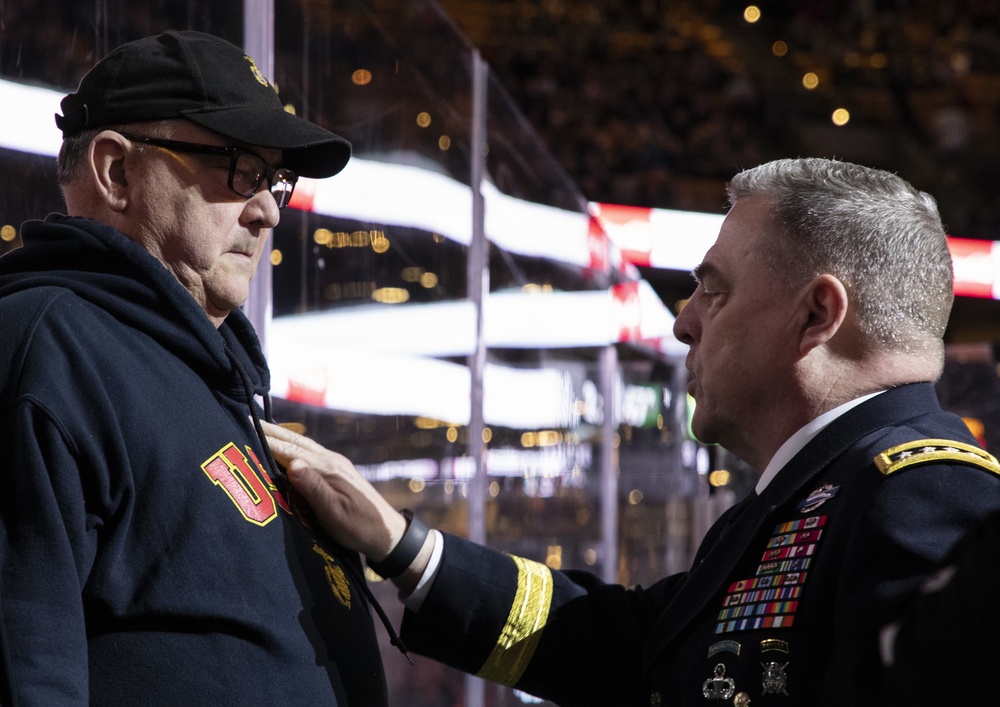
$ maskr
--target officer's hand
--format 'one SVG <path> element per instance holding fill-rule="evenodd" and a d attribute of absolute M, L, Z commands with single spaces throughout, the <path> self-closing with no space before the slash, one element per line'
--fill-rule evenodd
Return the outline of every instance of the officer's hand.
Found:
<path fill-rule="evenodd" d="M 375 562 L 385 559 L 402 537 L 407 527 L 407 520 L 387 502 L 358 472 L 350 460 L 304 436 L 277 425 L 261 422 L 276 460 L 285 467 L 291 484 L 310 506 L 323 529 L 338 543 L 345 547 L 362 553 Z"/>

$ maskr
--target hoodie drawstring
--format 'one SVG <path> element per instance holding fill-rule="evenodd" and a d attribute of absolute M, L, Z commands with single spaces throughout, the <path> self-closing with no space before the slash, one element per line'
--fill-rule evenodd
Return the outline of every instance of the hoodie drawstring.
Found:
<path fill-rule="evenodd" d="M 246 399 L 251 412 L 251 418 L 257 435 L 272 473 L 277 478 L 283 479 L 288 487 L 287 476 L 276 461 L 264 433 L 258 413 L 253 384 L 246 370 L 227 344 L 224 343 L 225 352 L 230 361 L 239 374 Z M 342 560 L 344 566 L 362 590 L 384 626 L 390 638 L 390 644 L 396 647 L 413 666 L 413 661 L 405 645 L 394 629 L 386 613 L 372 593 L 364 576 L 352 562 Z M 265 420 L 273 422 L 270 395 L 263 394 Z M 326 535 L 318 528 L 314 528 L 314 533 Z M 333 543 L 323 542 L 328 551 Z M 291 494 L 287 494 L 287 499 L 290 505 L 292 501 Z"/>

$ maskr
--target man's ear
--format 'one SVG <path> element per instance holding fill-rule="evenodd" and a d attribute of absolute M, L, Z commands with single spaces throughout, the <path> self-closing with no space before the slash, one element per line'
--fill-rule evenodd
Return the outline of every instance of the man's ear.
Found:
<path fill-rule="evenodd" d="M 122 212 L 128 204 L 128 180 L 126 174 L 125 163 L 130 147 L 128 140 L 116 132 L 107 130 L 100 133 L 91 141 L 88 151 L 88 164 L 97 196 L 113 211 Z"/>
<path fill-rule="evenodd" d="M 848 296 L 844 284 L 834 275 L 824 274 L 816 277 L 805 287 L 804 302 L 806 309 L 806 319 L 801 329 L 800 342 L 800 354 L 805 355 L 815 348 L 828 342 L 840 329 L 848 313 Z"/>

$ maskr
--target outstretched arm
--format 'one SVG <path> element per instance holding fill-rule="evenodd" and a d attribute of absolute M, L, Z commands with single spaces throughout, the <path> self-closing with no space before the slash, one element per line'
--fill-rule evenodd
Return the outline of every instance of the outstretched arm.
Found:
<path fill-rule="evenodd" d="M 323 529 L 341 546 L 360 552 L 375 563 L 384 560 L 398 544 L 407 529 L 407 520 L 400 512 L 394 509 L 356 469 L 350 460 L 306 437 L 278 425 L 262 422 L 267 439 L 276 460 L 285 467 L 290 481 L 295 490 L 309 505 Z M 405 595 L 415 586 L 427 565 L 433 544 L 429 535 L 421 550 L 405 572 L 393 580 Z"/>

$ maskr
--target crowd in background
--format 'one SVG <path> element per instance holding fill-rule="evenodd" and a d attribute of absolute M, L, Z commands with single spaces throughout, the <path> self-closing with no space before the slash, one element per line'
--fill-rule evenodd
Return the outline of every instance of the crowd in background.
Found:
<path fill-rule="evenodd" d="M 743 19 L 747 3 L 728 0 L 544 0 L 445 0 L 442 4 L 468 34 L 588 199 L 614 203 L 709 210 L 721 208 L 721 182 L 738 170 L 775 157 L 809 155 L 854 159 L 897 172 L 938 197 L 949 229 L 955 234 L 993 239 L 1000 230 L 1000 214 L 995 207 L 1000 94 L 1000 5 L 967 0 L 856 0 L 849 2 L 760 0 L 760 19 L 752 24 Z M 830 116 L 836 107 L 847 107 L 853 118 L 845 127 L 834 127 Z M 820 85 L 810 91 L 801 84 L 804 73 L 815 72 Z"/>
<path fill-rule="evenodd" d="M 483 54 L 493 71 L 588 200 L 613 203 L 713 211 L 723 208 L 723 182 L 738 170 L 778 157 L 811 155 L 849 159 L 897 172 L 937 197 L 951 234 L 994 239 L 1000 231 L 1000 210 L 994 185 L 1000 181 L 1000 4 L 969 0 L 757 0 L 761 18 L 752 24 L 743 18 L 749 0 L 439 0 L 442 7 Z M 71 17 L 46 4 L 33 2 L 4 7 L 0 41 L 0 68 L 6 77 L 74 85 L 80 76 L 68 75 L 126 37 L 98 36 L 98 48 L 85 28 L 96 21 L 85 6 Z M 188 20 L 221 33 L 239 33 L 232 1 L 212 8 L 190 3 Z M 152 26 L 164 8 L 146 7 L 124 25 Z M 851 111 L 851 121 L 842 127 L 833 126 L 830 114 L 839 106 Z M 809 91 L 801 82 L 806 71 L 816 73 L 819 85 Z M 297 32 L 287 42 L 304 40 Z"/>

